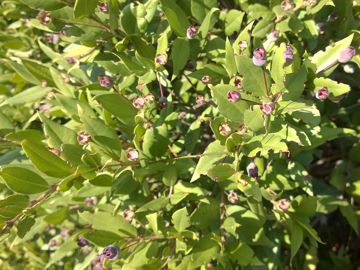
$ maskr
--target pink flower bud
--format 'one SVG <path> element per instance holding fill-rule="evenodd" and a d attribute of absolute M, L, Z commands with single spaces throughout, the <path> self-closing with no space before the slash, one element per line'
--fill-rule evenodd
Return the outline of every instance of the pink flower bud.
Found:
<path fill-rule="evenodd" d="M 99 3 L 98 8 L 101 12 L 106 13 L 108 12 L 108 4 L 103 2 L 101 3 Z"/>
<path fill-rule="evenodd" d="M 44 88 L 47 87 L 47 81 L 43 80 L 41 80 L 40 85 L 40 86 Z"/>
<path fill-rule="evenodd" d="M 40 21 L 40 23 L 44 24 L 45 25 L 51 23 L 52 20 L 50 16 L 49 12 L 45 11 L 40 11 L 37 16 L 36 18 Z"/>
<path fill-rule="evenodd" d="M 181 120 L 185 118 L 186 116 L 186 112 L 183 111 L 179 113 L 178 118 L 179 119 Z"/>
<path fill-rule="evenodd" d="M 72 64 L 76 63 L 76 58 L 74 57 L 67 57 L 66 60 L 68 63 L 68 64 Z"/>
<path fill-rule="evenodd" d="M 89 206 L 93 206 L 95 205 L 97 201 L 96 197 L 89 197 L 85 198 L 84 202 L 86 206 L 91 207 Z"/>
<path fill-rule="evenodd" d="M 228 194 L 228 201 L 233 204 L 237 203 L 238 201 L 238 194 L 236 192 L 232 191 Z"/>
<path fill-rule="evenodd" d="M 103 76 L 99 76 L 98 79 L 99 82 L 101 86 L 107 88 L 111 86 L 112 82 L 110 77 L 106 75 L 101 75 Z"/>
<path fill-rule="evenodd" d="M 48 150 L 57 156 L 59 156 L 60 158 L 61 152 L 60 151 L 54 148 L 50 147 L 48 147 Z"/>
<path fill-rule="evenodd" d="M 132 103 L 135 108 L 137 109 L 141 109 L 145 104 L 145 99 L 143 97 L 139 96 L 140 97 L 135 98 Z"/>
<path fill-rule="evenodd" d="M 279 38 L 279 31 L 278 31 L 274 29 L 275 30 L 273 30 L 269 33 L 267 37 L 269 40 L 274 42 L 275 41 Z"/>
<path fill-rule="evenodd" d="M 286 212 L 290 207 L 291 205 L 289 200 L 285 199 L 280 199 L 278 202 L 278 206 L 281 210 Z"/>
<path fill-rule="evenodd" d="M 234 103 L 240 100 L 241 96 L 240 95 L 237 91 L 233 90 L 232 90 L 227 93 L 227 97 L 228 101 Z"/>
<path fill-rule="evenodd" d="M 245 50 L 247 47 L 248 49 L 248 45 L 247 41 L 243 40 L 239 42 L 238 45 L 239 48 L 241 52 Z"/>
<path fill-rule="evenodd" d="M 338 57 L 338 62 L 342 63 L 346 63 L 350 61 L 351 60 L 354 55 L 355 57 L 356 52 L 355 48 L 351 46 L 350 46 L 345 49 L 341 51 Z"/>
<path fill-rule="evenodd" d="M 272 102 L 268 103 L 267 103 L 260 106 L 260 108 L 265 115 L 270 115 L 272 112 L 274 108 L 274 103 Z"/>
<path fill-rule="evenodd" d="M 188 27 L 187 32 L 186 34 L 188 39 L 191 39 L 195 37 L 197 33 L 197 31 L 198 31 L 196 26 L 192 25 Z"/>
<path fill-rule="evenodd" d="M 206 75 L 202 77 L 201 81 L 205 84 L 209 84 L 211 81 L 210 77 L 207 75 Z"/>
<path fill-rule="evenodd" d="M 293 0 L 284 0 L 283 2 L 282 0 L 281 7 L 284 10 L 282 11 L 287 11 L 285 12 L 292 10 L 295 6 L 293 2 Z"/>
<path fill-rule="evenodd" d="M 266 62 L 266 52 L 264 48 L 258 48 L 254 50 L 252 60 L 254 64 L 254 65 L 259 66 L 263 66 Z"/>
<path fill-rule="evenodd" d="M 231 131 L 232 131 L 230 127 L 227 123 L 224 123 L 220 125 L 218 129 L 220 134 L 225 137 L 228 137 L 226 136 L 230 135 Z"/>
<path fill-rule="evenodd" d="M 90 143 L 91 138 L 90 134 L 89 134 L 85 132 L 80 132 L 79 134 L 78 132 L 77 139 L 77 140 L 80 145 L 84 145 L 88 143 L 89 141 Z"/>
<path fill-rule="evenodd" d="M 126 155 L 128 160 L 131 161 L 138 161 L 139 159 L 139 153 L 136 149 L 130 148 L 127 150 L 127 154 Z"/>
<path fill-rule="evenodd" d="M 316 91 L 315 93 L 315 97 L 320 100 L 324 100 L 328 98 L 329 96 L 329 92 L 327 87 L 322 87 L 322 88 Z"/>
<path fill-rule="evenodd" d="M 156 54 L 155 61 L 156 63 L 160 65 L 165 65 L 167 62 L 167 56 L 164 54 L 158 54 L 157 56 Z"/>
<path fill-rule="evenodd" d="M 130 221 L 132 220 L 135 215 L 134 211 L 130 209 L 126 209 L 123 213 L 123 216 L 125 220 Z"/>
<path fill-rule="evenodd" d="M 39 108 L 40 111 L 49 111 L 51 109 L 52 105 L 48 103 L 40 103 Z"/>
<path fill-rule="evenodd" d="M 237 76 L 236 78 L 235 76 L 234 82 L 234 86 L 238 88 L 242 88 L 243 87 L 242 82 L 242 78 Z"/>
<path fill-rule="evenodd" d="M 205 104 L 205 97 L 201 95 L 197 95 L 199 96 L 196 96 L 196 103 L 197 105 L 201 105 Z"/>

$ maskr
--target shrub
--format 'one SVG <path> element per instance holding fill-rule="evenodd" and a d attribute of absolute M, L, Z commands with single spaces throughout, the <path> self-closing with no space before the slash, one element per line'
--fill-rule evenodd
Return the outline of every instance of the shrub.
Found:
<path fill-rule="evenodd" d="M 0 133 L 0 183 L 1 269 L 95 269 L 316 269 L 355 269 L 359 264 L 359 208 L 360 184 L 358 131 L 360 125 L 358 114 L 360 56 L 355 52 L 359 46 L 360 1 L 328 0 L 220 0 L 152 0 L 142 1 L 108 0 L 104 2 L 84 0 L 10 0 L 1 2 Z"/>

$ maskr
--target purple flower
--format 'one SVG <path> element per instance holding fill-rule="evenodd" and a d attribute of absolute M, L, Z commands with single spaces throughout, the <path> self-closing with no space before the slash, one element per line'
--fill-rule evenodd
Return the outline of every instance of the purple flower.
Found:
<path fill-rule="evenodd" d="M 286 48 L 284 54 L 283 52 L 283 57 L 287 65 L 288 64 L 289 64 L 293 62 L 293 59 L 294 55 L 292 47 L 290 45 L 286 45 Z"/>
<path fill-rule="evenodd" d="M 45 11 L 40 11 L 37 16 L 36 18 L 40 21 L 40 23 L 44 24 L 45 25 L 51 23 L 52 20 L 50 16 L 49 12 Z"/>
<path fill-rule="evenodd" d="M 82 237 L 78 237 L 77 239 L 77 243 L 79 247 L 83 247 L 89 245 L 89 243 L 86 239 Z"/>
<path fill-rule="evenodd" d="M 106 13 L 108 12 L 108 4 L 103 2 L 99 4 L 98 7 L 98 8 L 101 12 Z"/>
<path fill-rule="evenodd" d="M 246 169 L 247 171 L 248 176 L 252 178 L 255 178 L 257 181 L 259 177 L 258 173 L 258 169 L 255 163 L 253 162 L 251 162 L 247 167 Z"/>
<path fill-rule="evenodd" d="M 269 103 L 264 104 L 260 106 L 260 108 L 265 115 L 270 115 L 272 112 L 274 108 L 274 104 L 273 102 L 269 102 Z"/>
<path fill-rule="evenodd" d="M 195 37 L 197 33 L 198 30 L 196 26 L 192 25 L 188 27 L 186 34 L 188 39 L 191 39 Z"/>
<path fill-rule="evenodd" d="M 46 36 L 46 40 L 47 42 L 55 45 L 56 44 L 59 42 L 60 35 L 58 34 L 47 34 Z"/>
<path fill-rule="evenodd" d="M 95 205 L 97 200 L 96 197 L 89 197 L 85 198 L 84 202 L 86 206 L 91 207 L 89 206 L 93 206 Z"/>
<path fill-rule="evenodd" d="M 119 254 L 119 249 L 118 247 L 113 245 L 108 245 L 103 251 L 101 255 L 105 259 L 112 260 L 116 260 Z"/>
<path fill-rule="evenodd" d="M 324 100 L 328 98 L 329 96 L 329 92 L 327 87 L 322 87 L 322 88 L 316 91 L 315 93 L 315 97 L 320 100 Z"/>
<path fill-rule="evenodd" d="M 259 66 L 263 66 L 266 62 L 266 52 L 264 48 L 258 48 L 254 50 L 252 60 L 254 64 L 254 65 Z"/>
<path fill-rule="evenodd" d="M 101 86 L 107 88 L 111 86 L 112 82 L 110 77 L 105 75 L 101 75 L 103 76 L 99 76 L 98 79 L 99 82 Z"/>
<path fill-rule="evenodd" d="M 234 103 L 240 100 L 241 96 L 240 95 L 237 91 L 233 90 L 232 90 L 227 93 L 227 97 L 228 101 Z"/>
<path fill-rule="evenodd" d="M 354 47 L 350 46 L 341 51 L 338 57 L 338 62 L 342 63 L 346 63 L 349 62 L 356 53 L 356 51 Z"/>

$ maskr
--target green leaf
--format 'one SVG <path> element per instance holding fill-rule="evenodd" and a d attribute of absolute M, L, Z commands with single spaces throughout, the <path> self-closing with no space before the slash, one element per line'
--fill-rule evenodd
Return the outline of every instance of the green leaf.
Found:
<path fill-rule="evenodd" d="M 20 167 L 5 167 L 0 170 L 0 175 L 10 189 L 18 193 L 27 194 L 33 194 L 40 193 L 46 191 L 49 187 L 47 182 L 40 176 L 31 170 Z"/>
<path fill-rule="evenodd" d="M 307 79 L 307 71 L 305 66 L 303 65 L 300 69 L 300 70 L 294 73 L 288 74 L 286 75 L 285 84 L 286 90 L 283 95 L 283 99 L 286 100 L 293 100 L 300 97 L 302 94 L 304 90 L 304 85 Z"/>
<path fill-rule="evenodd" d="M 39 80 L 28 71 L 25 67 L 23 67 L 25 66 L 15 62 L 7 61 L 7 62 L 17 74 L 23 78 L 24 80 L 33 84 L 39 84 L 40 82 L 40 80 Z"/>
<path fill-rule="evenodd" d="M 21 144 L 25 153 L 34 165 L 42 172 L 50 176 L 55 177 L 65 177 L 71 174 L 72 170 L 70 166 L 63 160 L 54 154 L 49 151 L 46 147 L 41 144 L 39 144 L 25 140 Z"/>
<path fill-rule="evenodd" d="M 163 126 L 154 127 L 146 131 L 144 136 L 143 143 L 142 148 L 143 146 L 143 153 L 147 156 L 151 158 L 158 157 L 160 157 L 166 153 L 169 143 L 168 133 L 166 125 L 161 125 Z"/>
<path fill-rule="evenodd" d="M 191 254 L 191 261 L 190 265 L 191 265 L 189 269 L 196 269 L 202 265 L 203 265 L 209 262 L 213 259 L 218 257 L 219 253 L 220 247 L 218 242 L 211 238 L 211 235 L 209 235 L 203 238 L 195 245 Z"/>
<path fill-rule="evenodd" d="M 227 37 L 226 42 L 226 46 L 225 63 L 225 67 L 228 73 L 230 78 L 237 74 L 237 70 L 234 53 L 232 45 L 231 45 L 229 40 Z"/>
<path fill-rule="evenodd" d="M 0 225 L 4 222 L 13 218 L 24 210 L 28 205 L 29 204 L 29 200 L 28 196 L 22 195 L 11 195 L 6 198 L 2 200 L 0 200 Z M 0 174 L 1 176 L 1 171 Z"/>
<path fill-rule="evenodd" d="M 49 0 L 45 1 L 41 0 L 19 0 L 22 2 L 33 9 L 40 10 L 48 10 L 46 11 L 56 10 L 61 8 L 65 6 L 65 5 L 66 4 L 59 0 Z"/>
<path fill-rule="evenodd" d="M 14 96 L 10 97 L 0 104 L 0 106 L 7 105 L 15 105 L 31 103 L 38 101 L 43 98 L 45 94 L 51 91 L 51 88 L 49 87 L 34 86 L 19 93 Z"/>
<path fill-rule="evenodd" d="M 113 177 L 112 177 L 108 174 L 99 174 L 94 178 L 89 181 L 92 185 L 99 186 L 112 186 L 113 181 Z"/>
<path fill-rule="evenodd" d="M 200 178 L 201 174 L 207 174 L 209 170 L 213 165 L 215 163 L 223 158 L 227 154 L 227 150 L 225 146 L 221 145 L 219 141 L 214 141 L 208 145 L 206 149 L 199 160 L 196 167 L 191 179 L 191 182 L 195 181 Z"/>
<path fill-rule="evenodd" d="M 327 69 L 333 65 L 337 63 L 337 61 L 338 57 L 341 52 L 341 51 L 350 46 L 354 36 L 354 34 L 352 34 L 347 37 L 337 42 L 332 45 L 326 47 L 324 51 L 320 51 L 315 54 L 312 58 L 311 61 L 316 67 L 316 73 L 319 73 Z"/>
<path fill-rule="evenodd" d="M 198 22 L 202 22 L 206 16 L 209 11 L 217 6 L 217 1 L 215 0 L 191 0 L 191 12 L 194 17 Z"/>
<path fill-rule="evenodd" d="M 359 226 L 358 217 L 356 213 L 353 208 L 350 205 L 346 206 L 339 206 L 341 214 L 345 217 L 348 222 L 356 233 L 358 236 L 359 234 Z"/>
<path fill-rule="evenodd" d="M 292 222 L 291 231 L 291 260 L 292 260 L 294 256 L 295 256 L 302 244 L 303 240 L 303 230 L 296 222 Z"/>
<path fill-rule="evenodd" d="M 231 35 L 235 32 L 239 32 L 242 24 L 243 18 L 245 14 L 244 12 L 234 9 L 232 9 L 228 12 L 227 13 L 225 19 L 225 34 L 229 36 L 230 35 Z"/>
<path fill-rule="evenodd" d="M 185 66 L 188 60 L 190 53 L 189 41 L 183 38 L 177 38 L 174 42 L 172 48 L 171 55 L 172 55 L 174 74 L 177 75 L 180 73 Z"/>
<path fill-rule="evenodd" d="M 69 210 L 67 207 L 63 207 L 49 214 L 44 217 L 44 221 L 45 221 L 49 224 L 56 225 L 60 224 L 64 221 L 65 221 L 69 212 Z"/>
<path fill-rule="evenodd" d="M 249 57 L 242 55 L 236 55 L 235 58 L 239 74 L 243 76 L 243 86 L 244 90 L 258 96 L 267 96 L 267 91 L 262 68 L 254 65 Z M 269 89 L 270 77 L 267 71 L 265 74 L 266 82 Z"/>
<path fill-rule="evenodd" d="M 160 0 L 162 7 L 162 9 L 171 27 L 176 33 L 178 36 L 183 37 L 186 35 L 186 31 L 190 24 L 185 13 L 184 12 L 177 4 L 174 0 Z"/>
<path fill-rule="evenodd" d="M 98 0 L 76 0 L 74 7 L 74 14 L 75 18 L 79 18 L 88 16 L 92 14 L 97 6 L 98 2 Z"/>
<path fill-rule="evenodd" d="M 44 81 L 47 82 L 48 86 L 55 86 L 54 81 L 53 83 L 52 77 L 49 70 L 49 67 L 35 61 L 26 59 L 22 59 L 22 62 L 23 64 L 30 73 L 40 81 Z"/>
<path fill-rule="evenodd" d="M 259 131 L 263 129 L 265 125 L 265 122 L 262 111 L 261 112 L 260 106 L 254 106 L 252 111 L 248 110 L 245 111 L 244 116 L 244 123 L 246 127 L 248 127 L 255 132 Z"/>
<path fill-rule="evenodd" d="M 173 186 L 176 182 L 178 178 L 178 175 L 176 167 L 174 165 L 170 165 L 166 167 L 164 171 L 162 180 L 165 185 L 169 186 Z"/>
<path fill-rule="evenodd" d="M 70 84 L 65 82 L 64 80 L 58 72 L 57 70 L 51 67 L 50 70 L 51 75 L 54 82 L 56 86 L 60 91 L 63 94 L 67 96 L 73 96 L 74 91 L 75 93 L 75 88 Z"/>
<path fill-rule="evenodd" d="M 320 123 L 321 119 L 320 117 L 320 113 L 312 101 L 306 100 L 300 100 L 296 101 L 281 101 L 277 103 L 280 105 L 280 110 L 282 114 L 289 114 L 296 118 L 303 120 L 306 123 L 312 126 L 316 126 Z"/>
<path fill-rule="evenodd" d="M 169 199 L 166 197 L 160 197 L 160 198 L 153 200 L 143 205 L 136 211 L 137 213 L 150 211 L 151 212 L 157 211 L 163 208 L 169 203 Z"/>
<path fill-rule="evenodd" d="M 179 232 L 181 232 L 188 228 L 191 225 L 190 220 L 186 207 L 182 208 L 173 213 L 172 217 L 172 221 L 176 230 Z"/>
<path fill-rule="evenodd" d="M 70 129 L 65 126 L 52 121 L 43 115 L 39 113 L 39 116 L 44 125 L 44 127 L 45 133 L 48 138 L 48 145 L 57 149 L 61 149 L 62 144 L 77 144 L 77 136 L 76 132 L 71 129 Z"/>
<path fill-rule="evenodd" d="M 89 232 L 88 232 L 83 235 L 84 237 L 85 238 L 96 245 L 104 247 L 114 243 L 114 242 L 119 241 L 123 238 L 122 237 L 115 233 L 109 232 L 110 231 L 98 230 L 93 230 Z"/>
<path fill-rule="evenodd" d="M 0 112 L 0 129 L 1 133 L 0 134 L 3 135 L 1 134 L 9 132 L 14 129 L 13 126 L 12 122 L 11 122 L 7 116 Z"/>
<path fill-rule="evenodd" d="M 118 94 L 104 94 L 96 97 L 96 100 L 108 111 L 117 117 L 124 126 L 126 132 L 130 134 L 135 126 L 135 122 L 134 118 L 137 114 L 137 110 L 133 107 L 130 101 L 122 95 Z"/>
<path fill-rule="evenodd" d="M 200 34 L 201 38 L 203 38 L 207 37 L 208 33 L 216 23 L 219 12 L 219 9 L 217 8 L 212 8 L 208 13 L 203 21 L 200 26 L 198 30 L 198 31 Z"/>
<path fill-rule="evenodd" d="M 252 260 L 255 254 L 251 247 L 244 243 L 242 243 L 240 242 L 238 246 L 232 251 L 231 250 L 231 255 L 241 266 L 245 266 L 249 264 Z"/>
<path fill-rule="evenodd" d="M 80 218 L 86 222 L 92 225 L 92 228 L 96 230 L 102 230 L 110 232 L 118 235 L 122 237 L 136 236 L 137 232 L 135 228 L 126 221 L 122 216 L 118 215 L 113 216 L 109 213 L 105 212 L 98 212 L 94 213 L 88 212 L 79 213 Z"/>
<path fill-rule="evenodd" d="M 245 100 L 241 99 L 236 102 L 230 102 L 227 98 L 227 93 L 231 90 L 235 90 L 234 86 L 228 85 L 224 85 L 220 84 L 215 86 L 212 90 L 212 94 L 215 101 L 218 106 L 220 113 L 224 116 L 230 120 L 235 122 L 242 123 L 244 118 L 244 113 L 249 107 L 249 106 Z M 242 96 L 242 93 L 240 93 L 240 96 Z"/>

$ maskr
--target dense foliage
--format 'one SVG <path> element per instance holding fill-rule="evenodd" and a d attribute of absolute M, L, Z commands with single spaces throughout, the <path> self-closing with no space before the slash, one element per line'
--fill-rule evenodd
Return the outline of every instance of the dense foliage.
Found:
<path fill-rule="evenodd" d="M 354 269 L 360 265 L 359 217 L 360 187 L 359 100 L 360 57 L 357 53 L 360 43 L 360 0 L 146 0 L 138 1 L 115 0 L 2 0 L 0 8 L 0 204 L 0 269 L 172 269 L 176 270 L 207 269 Z"/>

